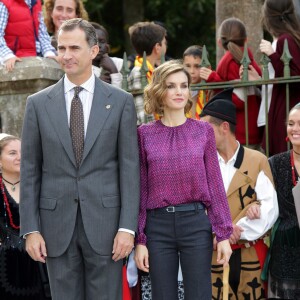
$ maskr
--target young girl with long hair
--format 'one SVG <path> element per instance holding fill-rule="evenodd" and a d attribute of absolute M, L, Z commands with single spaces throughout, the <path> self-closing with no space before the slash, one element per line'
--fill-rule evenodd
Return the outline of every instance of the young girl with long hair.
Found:
<path fill-rule="evenodd" d="M 244 49 L 247 38 L 246 28 L 243 22 L 236 18 L 228 18 L 221 23 L 219 30 L 219 43 L 225 51 L 225 53 L 218 64 L 216 71 L 203 67 L 200 71 L 200 76 L 209 83 L 214 82 L 230 81 L 235 80 L 240 80 L 240 67 Z M 247 89 L 248 105 L 248 121 L 249 145 L 252 145 L 252 148 L 259 149 L 260 147 L 262 136 L 262 129 L 257 126 L 257 120 L 261 99 L 255 87 L 250 87 Z M 236 135 L 237 140 L 242 144 L 246 144 L 245 113 L 245 101 L 243 89 L 236 89 L 233 90 L 232 100 L 236 106 L 236 114 L 237 118 Z M 248 54 L 251 61 L 250 66 L 255 69 L 257 73 L 261 74 L 260 69 L 253 57 L 252 52 L 248 48 Z"/>

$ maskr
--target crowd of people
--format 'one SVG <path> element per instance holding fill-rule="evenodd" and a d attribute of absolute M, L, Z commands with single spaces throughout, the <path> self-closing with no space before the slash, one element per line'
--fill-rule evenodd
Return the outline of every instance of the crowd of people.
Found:
<path fill-rule="evenodd" d="M 135 53 L 128 79 L 130 89 L 141 90 L 141 66 L 147 65 L 145 94 L 135 96 L 121 89 L 123 60 L 109 56 L 109 34 L 103 25 L 90 21 L 82 0 L 44 0 L 44 14 L 41 0 L 1 0 L 0 5 L 0 63 L 10 73 L 24 56 L 41 56 L 54 58 L 66 74 L 55 84 L 27 98 L 21 139 L 8 133 L 0 133 L 0 300 L 82 300 L 107 299 L 112 300 L 181 299 L 222 300 L 226 293 L 230 299 L 300 299 L 300 176 L 300 100 L 298 83 L 289 84 L 290 112 L 286 121 L 286 85 L 278 84 L 269 87 L 269 99 L 256 85 L 247 89 L 235 88 L 206 92 L 200 89 L 191 93 L 191 85 L 206 82 L 240 81 L 245 71 L 251 81 L 260 79 L 262 73 L 249 48 L 250 65 L 247 71 L 242 68 L 241 61 L 247 39 L 246 25 L 238 18 L 229 18 L 220 23 L 218 43 L 225 53 L 215 69 L 200 66 L 202 59 L 202 45 L 189 45 L 180 59 L 164 60 L 167 50 L 167 30 L 158 22 L 136 22 L 128 30 Z M 262 23 L 273 39 L 273 43 L 262 39 L 259 50 L 270 58 L 269 69 L 275 78 L 283 76 L 284 65 L 281 58 L 286 40 L 292 57 L 290 63 L 291 75 L 300 76 L 300 23 L 297 18 L 292 0 L 265 0 L 262 10 Z M 268 106 L 269 139 L 266 138 L 264 112 Z M 245 127 L 245 96 L 248 101 L 248 131 Z M 229 267 L 229 290 L 225 289 L 223 279 Z M 264 154 L 267 139 L 270 145 L 270 159 Z M 246 130 L 249 140 L 246 144 Z"/>

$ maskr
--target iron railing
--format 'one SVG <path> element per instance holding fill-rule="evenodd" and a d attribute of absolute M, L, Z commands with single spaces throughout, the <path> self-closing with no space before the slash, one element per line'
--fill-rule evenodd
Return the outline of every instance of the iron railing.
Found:
<path fill-rule="evenodd" d="M 262 76 L 261 80 L 251 81 L 248 78 L 248 72 L 243 72 L 243 75 L 240 81 L 231 81 L 210 83 L 206 83 L 204 79 L 201 83 L 192 85 L 191 90 L 213 90 L 231 88 L 244 88 L 245 102 L 245 112 L 246 146 L 250 145 L 249 144 L 248 119 L 248 110 L 247 87 L 252 86 L 265 86 L 265 99 L 267 99 L 265 102 L 265 115 L 266 123 L 265 127 L 266 133 L 266 155 L 269 156 L 269 141 L 268 137 L 269 133 L 268 118 L 268 105 L 268 91 L 267 87 L 271 84 L 286 84 L 286 114 L 287 118 L 290 108 L 290 92 L 289 94 L 290 83 L 300 82 L 300 76 L 290 76 L 290 61 L 292 57 L 289 51 L 287 39 L 285 40 L 283 53 L 281 57 L 284 67 L 283 77 L 271 79 L 270 80 L 268 66 L 270 59 L 265 55 L 263 55 L 261 60 Z M 125 52 L 123 59 L 123 66 L 121 71 L 123 78 L 122 85 L 122 89 L 126 90 L 134 95 L 143 95 L 143 89 L 148 84 L 146 75 L 148 71 L 146 63 L 146 54 L 144 54 L 143 64 L 140 71 L 141 75 L 141 89 L 137 90 L 129 89 L 128 80 L 128 76 L 130 72 L 128 68 L 127 57 Z M 248 50 L 245 46 L 241 64 L 246 71 L 251 62 L 248 55 Z M 202 61 L 200 65 L 202 67 L 210 67 L 211 65 L 208 59 L 207 51 L 205 46 L 203 46 Z M 208 99 L 204 99 L 205 103 Z M 287 147 L 290 147 L 289 143 Z"/>

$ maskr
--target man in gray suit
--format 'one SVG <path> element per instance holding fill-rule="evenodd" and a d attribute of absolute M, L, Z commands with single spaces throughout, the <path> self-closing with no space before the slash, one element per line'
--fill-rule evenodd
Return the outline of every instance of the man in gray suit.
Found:
<path fill-rule="evenodd" d="M 132 95 L 98 80 L 92 73 L 92 62 L 99 50 L 95 30 L 89 23 L 80 19 L 74 19 L 63 22 L 58 34 L 58 56 L 66 75 L 56 84 L 29 97 L 27 101 L 22 135 L 21 192 L 20 214 L 21 220 L 21 234 L 26 236 L 26 250 L 35 261 L 47 262 L 51 291 L 53 300 L 94 300 L 99 299 L 120 300 L 122 296 L 122 259 L 130 253 L 134 245 L 134 234 L 136 230 L 139 205 L 139 166 L 136 127 L 136 115 Z"/>

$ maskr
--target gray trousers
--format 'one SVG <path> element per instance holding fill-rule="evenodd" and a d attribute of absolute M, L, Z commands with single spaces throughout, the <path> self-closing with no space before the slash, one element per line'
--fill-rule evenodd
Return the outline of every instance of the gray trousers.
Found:
<path fill-rule="evenodd" d="M 152 210 L 147 213 L 146 233 L 147 237 L 147 244 L 149 252 L 149 262 L 152 293 L 152 300 L 178 300 L 178 277 L 179 258 L 181 265 L 183 278 L 184 292 L 184 296 L 185 300 L 212 300 L 211 275 L 212 243 L 212 236 L 211 225 L 205 212 L 202 208 L 194 211 L 189 211 L 169 213 L 161 210 Z"/>
<path fill-rule="evenodd" d="M 87 239 L 84 229 L 79 205 L 75 229 L 69 246 L 64 254 L 58 257 L 47 257 L 47 265 L 51 290 L 52 300 L 122 300 L 122 261 L 114 262 L 111 256 L 103 256 L 96 253 L 91 247 Z"/>

